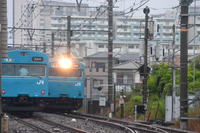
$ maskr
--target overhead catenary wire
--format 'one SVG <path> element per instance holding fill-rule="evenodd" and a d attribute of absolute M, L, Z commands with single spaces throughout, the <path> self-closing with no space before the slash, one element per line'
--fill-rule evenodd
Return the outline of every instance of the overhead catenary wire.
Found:
<path fill-rule="evenodd" d="M 29 9 L 32 2 L 33 3 L 35 1 L 31 0 L 30 0 L 26 7 L 21 16 L 14 26 L 18 26 L 18 25 L 20 22 L 24 22 L 23 19 L 24 16 L 25 18 L 25 15 Z M 23 24 L 24 23 L 21 23 L 19 27 L 21 27 Z M 14 31 L 9 31 L 12 32 L 16 32 Z M 28 0 L 27 1 L 28 3 Z M 13 13 L 13 15 L 14 15 L 14 14 Z"/>

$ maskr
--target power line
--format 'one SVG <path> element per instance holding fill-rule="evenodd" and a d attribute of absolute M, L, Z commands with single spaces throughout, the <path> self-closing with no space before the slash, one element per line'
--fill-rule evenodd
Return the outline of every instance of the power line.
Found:
<path fill-rule="evenodd" d="M 31 1 L 27 4 L 26 8 L 22 14 L 20 19 L 17 21 L 16 26 L 19 24 L 19 22 L 25 22 L 21 19 L 24 19 L 22 18 L 26 16 L 25 15 L 26 11 L 28 11 L 30 7 L 29 7 L 33 1 L 34 0 L 29 0 Z M 22 24 L 18 27 L 20 27 L 24 24 L 22 23 L 21 23 Z M 16 31 L 12 31 L 10 32 L 14 32 Z M 14 15 L 14 14 L 13 13 L 13 15 Z"/>
<path fill-rule="evenodd" d="M 27 30 L 28 31 L 29 30 L 38 31 L 36 30 L 41 31 L 52 31 L 56 32 L 57 30 L 57 32 L 62 31 L 67 32 L 67 30 L 63 29 L 53 29 L 43 28 L 45 29 L 41 28 L 32 28 L 18 27 L 8 27 L 8 29 L 12 29 L 10 30 L 15 29 Z M 105 30 L 86 30 L 78 29 L 80 30 L 71 29 L 71 31 L 75 32 L 84 31 L 90 32 L 88 31 L 97 32 L 109 32 Z"/>

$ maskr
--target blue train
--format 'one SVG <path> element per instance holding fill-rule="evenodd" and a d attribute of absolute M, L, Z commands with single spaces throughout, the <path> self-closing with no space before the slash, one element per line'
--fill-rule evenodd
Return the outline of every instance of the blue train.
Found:
<path fill-rule="evenodd" d="M 14 51 L 8 51 L 8 58 L 3 58 L 2 65 L 3 70 L 2 83 L 2 94 L 3 110 L 11 112 L 15 111 L 22 112 L 27 112 L 44 111 L 51 110 L 51 112 L 62 112 L 74 110 L 81 108 L 83 98 L 85 84 L 84 64 L 77 62 L 71 62 L 71 60 L 64 58 L 58 59 L 55 63 L 50 63 L 47 54 L 39 52 L 26 50 L 18 50 Z"/>
<path fill-rule="evenodd" d="M 70 111 L 79 109 L 82 105 L 84 95 L 85 79 L 85 74 L 84 70 L 85 68 L 83 64 L 74 60 L 75 59 L 65 58 L 61 57 L 57 61 L 50 64 L 49 71 L 48 81 L 49 87 L 49 100 L 47 108 L 47 111 L 53 111 L 70 112 Z"/>
<path fill-rule="evenodd" d="M 49 93 L 47 76 L 48 70 L 48 63 L 49 65 L 48 57 L 47 55 L 39 52 L 30 51 L 26 50 L 17 50 L 15 51 L 9 51 L 8 54 L 8 58 L 3 58 L 2 61 L 2 94 L 3 110 L 6 111 L 41 111 L 45 104 L 44 99 L 47 98 Z"/>

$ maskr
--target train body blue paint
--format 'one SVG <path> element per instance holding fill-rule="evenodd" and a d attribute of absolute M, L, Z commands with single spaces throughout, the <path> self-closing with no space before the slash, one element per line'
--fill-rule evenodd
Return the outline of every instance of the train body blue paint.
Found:
<path fill-rule="evenodd" d="M 30 112 L 41 111 L 62 112 L 75 110 L 79 109 L 82 105 L 82 101 L 84 97 L 85 77 L 84 69 L 86 69 L 82 63 L 74 61 L 70 68 L 66 69 L 61 67 L 56 63 L 50 63 L 48 55 L 44 53 L 34 51 L 24 50 L 16 50 L 14 51 L 8 51 L 8 58 L 2 58 L 2 74 L 3 72 L 2 81 L 2 92 L 3 110 L 6 111 L 11 112 L 15 111 L 20 112 Z"/>
<path fill-rule="evenodd" d="M 43 102 L 44 98 L 48 97 L 49 92 L 48 85 L 47 75 L 48 69 L 48 63 L 49 65 L 48 57 L 46 54 L 34 51 L 22 50 L 17 50 L 13 51 L 9 51 L 8 54 L 8 58 L 2 58 L 2 95 L 3 107 L 4 111 L 37 111 L 41 110 L 45 103 Z"/>
<path fill-rule="evenodd" d="M 78 62 L 73 62 L 72 66 L 69 68 L 62 68 L 58 65 L 55 65 L 55 63 L 50 64 L 48 81 L 49 87 L 49 98 L 50 100 L 49 105 L 47 108 L 47 110 L 66 111 L 70 111 L 79 109 L 82 105 L 82 101 L 84 97 L 85 77 L 84 69 L 85 69 L 84 65 L 82 63 Z"/>

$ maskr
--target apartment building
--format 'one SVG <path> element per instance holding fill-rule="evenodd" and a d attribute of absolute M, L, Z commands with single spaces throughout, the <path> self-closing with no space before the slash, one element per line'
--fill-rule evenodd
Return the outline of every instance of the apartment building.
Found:
<path fill-rule="evenodd" d="M 79 12 L 77 8 L 76 3 L 70 3 L 44 0 L 41 4 L 41 2 L 28 3 L 27 1 L 18 0 L 20 3 L 16 2 L 15 27 L 31 27 L 34 29 L 45 29 L 43 30 L 24 30 L 20 29 L 16 30 L 15 39 L 15 44 L 21 44 L 22 46 L 31 45 L 32 47 L 42 51 L 45 45 L 50 55 L 52 41 L 54 41 L 55 53 L 59 53 L 67 51 L 67 16 L 70 15 L 71 17 L 71 28 L 72 32 L 71 41 L 71 47 L 73 55 L 78 57 L 82 57 L 93 54 L 99 52 L 107 51 L 107 29 L 108 21 L 107 23 L 106 11 L 102 16 L 97 15 L 99 10 L 87 8 L 88 6 L 87 4 L 83 4 Z M 114 24 L 113 51 L 122 53 L 133 52 L 139 53 L 142 57 L 143 50 L 144 36 L 144 18 L 128 18 L 123 15 L 119 16 L 120 12 L 115 12 L 116 16 L 114 16 Z M 175 24 L 176 17 L 174 17 L 175 12 L 171 12 L 165 14 L 155 15 L 151 15 L 149 24 L 151 31 L 149 43 L 149 55 L 157 53 L 156 57 L 157 55 L 162 61 L 162 56 L 165 57 L 169 54 L 169 49 L 171 49 L 172 39 L 172 25 Z M 180 43 L 180 36 L 179 27 L 177 23 L 176 28 L 176 46 L 178 50 Z M 55 40 L 52 39 L 52 33 L 56 34 L 55 35 Z M 196 49 L 196 53 L 198 53 L 198 49 Z M 195 42 L 198 44 L 198 41 Z"/>

